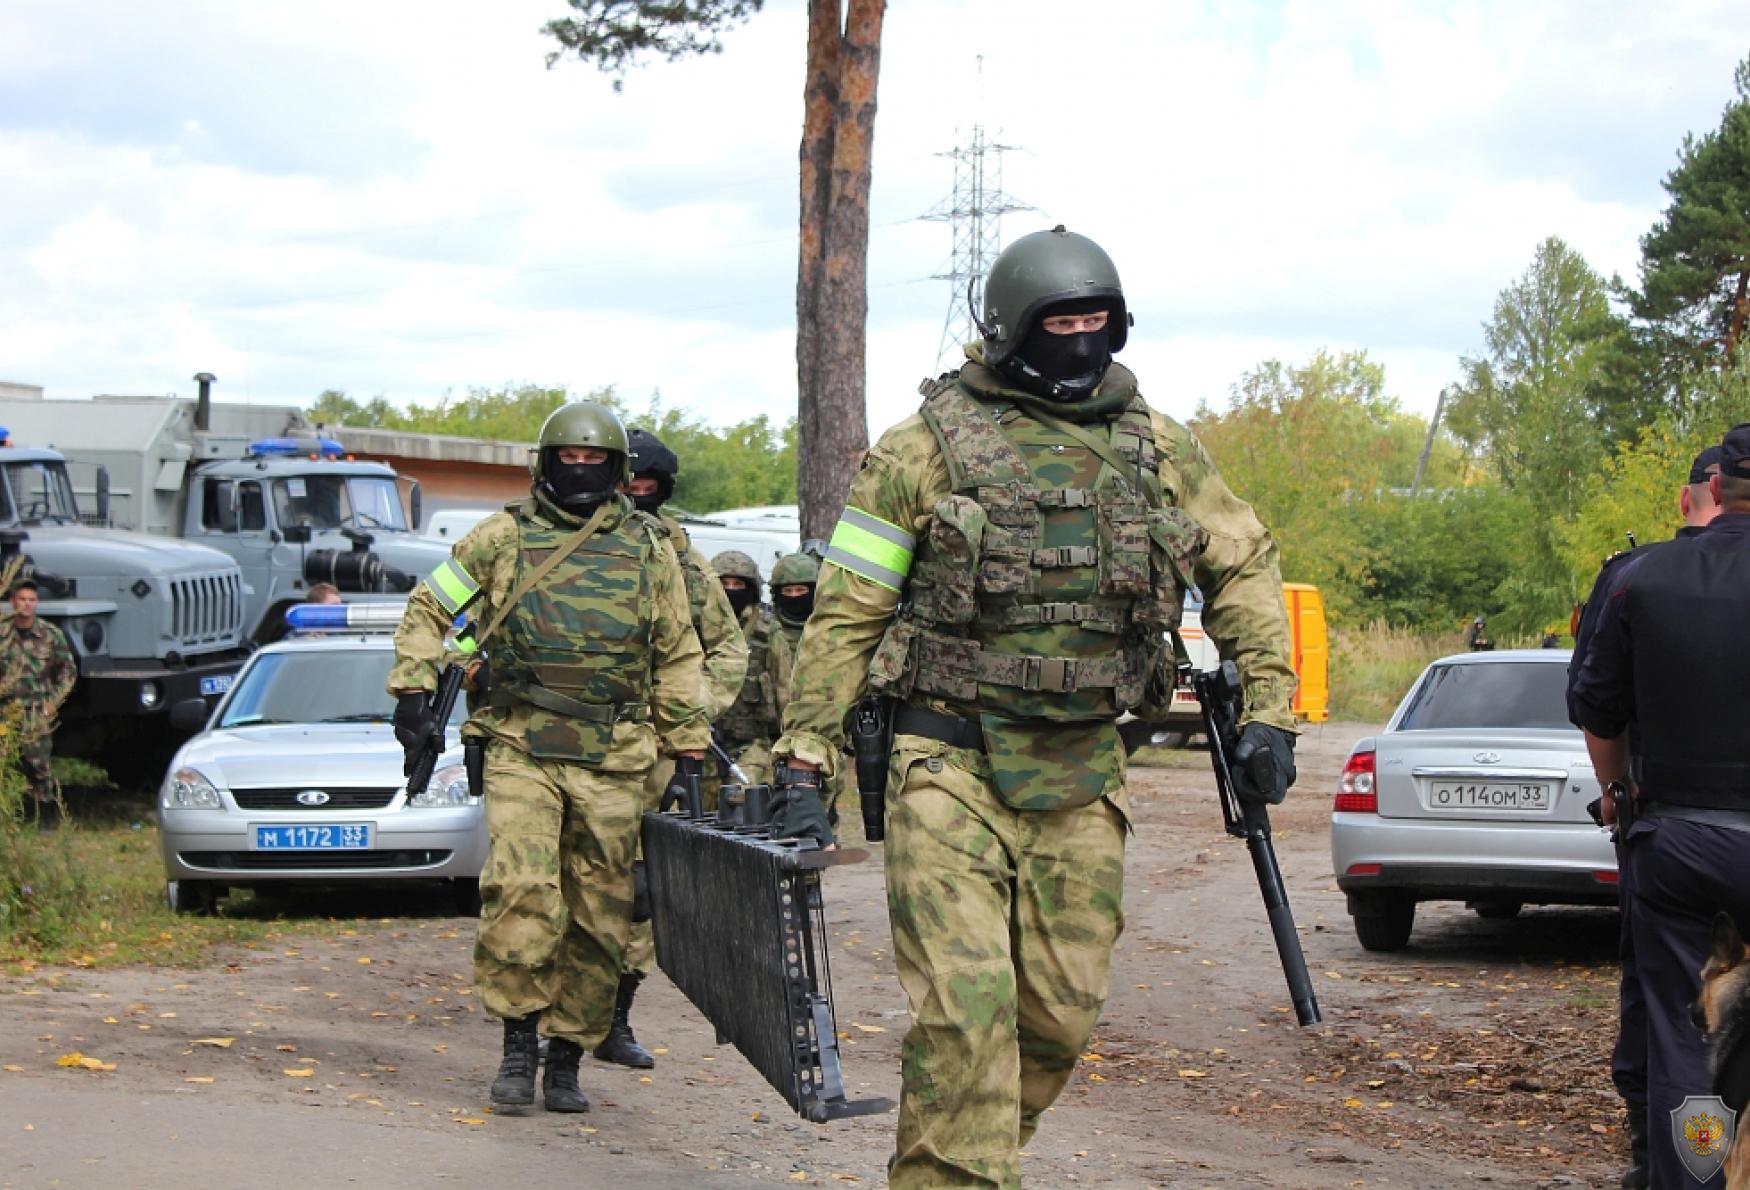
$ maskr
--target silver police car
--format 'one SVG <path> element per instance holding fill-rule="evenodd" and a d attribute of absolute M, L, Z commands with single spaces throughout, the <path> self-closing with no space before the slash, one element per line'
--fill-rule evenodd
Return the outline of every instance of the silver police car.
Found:
<path fill-rule="evenodd" d="M 395 704 L 384 688 L 394 656 L 389 634 L 345 629 L 320 635 L 296 636 L 265 647 L 251 657 L 201 730 L 176 753 L 160 793 L 160 837 L 170 907 L 178 912 L 207 913 L 227 890 L 290 881 L 311 882 L 429 880 L 448 882 L 459 913 L 478 910 L 478 878 L 488 849 L 483 807 L 469 792 L 458 735 L 466 711 L 459 705 L 447 728 L 446 749 L 425 792 L 408 798 L 402 754 L 390 721 Z M 202 718 L 205 706 L 193 702 L 174 708 L 183 723 Z"/>

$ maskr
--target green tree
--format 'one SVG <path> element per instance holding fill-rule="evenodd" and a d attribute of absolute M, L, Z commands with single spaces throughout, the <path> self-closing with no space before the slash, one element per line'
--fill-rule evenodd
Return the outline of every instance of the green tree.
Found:
<path fill-rule="evenodd" d="M 1631 299 L 1635 314 L 1657 330 L 1666 342 L 1689 347 L 1691 355 L 1717 353 L 1732 358 L 1750 320 L 1750 57 L 1737 66 L 1734 77 L 1736 97 L 1726 108 L 1719 128 L 1698 137 L 1687 135 L 1679 152 L 1679 163 L 1663 182 L 1671 201 L 1659 221 L 1642 240 L 1641 291 Z"/>
<path fill-rule="evenodd" d="M 865 392 L 868 213 L 877 82 L 886 0 L 809 0 L 800 164 L 800 244 L 797 293 L 797 358 L 800 437 L 799 486 L 804 536 L 828 537 L 868 442 Z M 762 0 L 565 0 L 576 15 L 549 22 L 543 29 L 562 47 L 548 56 L 549 65 L 570 53 L 612 75 L 618 89 L 630 64 L 644 53 L 670 59 L 721 49 L 720 34 L 762 8 Z"/>

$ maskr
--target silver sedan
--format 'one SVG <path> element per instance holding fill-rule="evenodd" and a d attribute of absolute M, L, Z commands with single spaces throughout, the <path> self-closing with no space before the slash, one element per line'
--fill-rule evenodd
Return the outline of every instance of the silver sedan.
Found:
<path fill-rule="evenodd" d="M 1381 734 L 1358 741 L 1345 766 L 1333 807 L 1330 838 L 1334 870 L 1363 948 L 1376 951 L 1400 950 L 1409 940 L 1418 901 L 1462 900 L 1484 917 L 1512 917 L 1527 903 L 1612 904 L 1619 898 L 1614 848 L 1587 809 L 1601 795 L 1579 731 L 1568 722 L 1564 696 L 1569 650 L 1524 650 L 1462 654 L 1435 660 L 1414 684 Z"/>
<path fill-rule="evenodd" d="M 264 648 L 249 660 L 203 730 L 177 751 L 160 793 L 160 838 L 170 906 L 184 912 L 207 912 L 229 888 L 288 882 L 436 880 L 448 882 L 460 911 L 477 910 L 477 881 L 488 849 L 483 807 L 469 792 L 456 730 L 465 717 L 460 706 L 451 721 L 444 752 L 426 792 L 409 799 L 403 774 L 403 752 L 392 732 L 393 701 L 384 691 L 394 652 L 387 634 L 347 634 L 289 639 Z"/>

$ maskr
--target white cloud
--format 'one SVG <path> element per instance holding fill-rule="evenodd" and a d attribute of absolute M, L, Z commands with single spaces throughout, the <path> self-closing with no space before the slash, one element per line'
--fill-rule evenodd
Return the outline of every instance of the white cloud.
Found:
<path fill-rule="evenodd" d="M 621 95 L 581 63 L 543 70 L 539 24 L 565 10 L 560 0 L 388 0 L 267 8 L 201 0 L 168 12 L 121 9 L 101 25 L 52 0 L 16 0 L 0 14 L 0 344 L 3 378 L 45 384 L 52 395 L 185 389 L 194 370 L 218 371 L 226 396 L 308 401 L 327 386 L 406 400 L 521 380 L 649 393 L 717 420 L 793 410 L 794 176 L 804 27 L 799 2 L 777 2 L 729 37 L 723 55 L 635 70 Z M 1072 9 L 1052 0 L 941 0 L 889 7 L 883 52 L 871 250 L 870 423 L 878 430 L 915 408 L 917 379 L 931 372 L 949 293 L 927 277 L 946 263 L 947 228 L 911 221 L 945 196 L 951 167 L 937 155 L 980 118 L 1008 144 L 1007 189 L 1040 209 L 1004 221 L 1010 235 L 1061 220 L 1098 237 L 1119 261 L 1139 323 L 1126 357 L 1161 406 L 1182 417 L 1265 357 L 1362 347 L 1387 364 L 1390 390 L 1423 411 L 1477 342 L 1495 293 L 1525 268 L 1543 236 L 1561 234 L 1603 271 L 1631 274 L 1682 133 L 1716 124 L 1750 17 L 1736 2 L 1616 3 L 1242 4 L 1120 0 Z"/>

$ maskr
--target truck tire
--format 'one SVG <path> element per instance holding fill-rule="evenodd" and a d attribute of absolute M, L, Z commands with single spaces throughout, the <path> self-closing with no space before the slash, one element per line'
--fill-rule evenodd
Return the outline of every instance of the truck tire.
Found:
<path fill-rule="evenodd" d="M 172 912 L 181 915 L 210 916 L 216 908 L 218 890 L 212 881 L 184 880 L 166 881 L 166 902 Z"/>
<path fill-rule="evenodd" d="M 1409 895 L 1402 893 L 1373 893 L 1354 896 L 1352 900 L 1353 923 L 1356 935 L 1363 948 L 1371 952 L 1393 952 L 1401 950 L 1407 945 L 1413 926 L 1416 904 Z"/>

